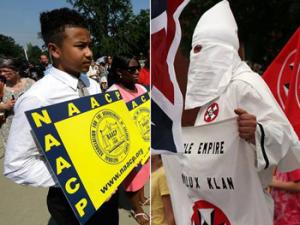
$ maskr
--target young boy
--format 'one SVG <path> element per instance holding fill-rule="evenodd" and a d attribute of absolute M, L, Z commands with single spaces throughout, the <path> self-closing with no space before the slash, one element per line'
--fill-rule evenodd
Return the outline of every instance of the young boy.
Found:
<path fill-rule="evenodd" d="M 81 15 L 75 11 L 65 8 L 48 11 L 40 14 L 41 29 L 41 33 L 44 40 L 53 59 L 53 67 L 47 71 L 47 75 L 32 86 L 32 88 L 19 98 L 15 106 L 15 116 L 12 123 L 7 145 L 4 166 L 4 175 L 19 184 L 24 184 L 34 186 L 50 187 L 48 192 L 47 203 L 49 211 L 52 216 L 58 225 L 75 225 L 79 224 L 74 214 L 56 180 L 37 147 L 31 134 L 30 126 L 23 112 L 33 109 L 77 98 L 83 95 L 101 93 L 99 85 L 94 81 L 90 79 L 83 73 L 87 72 L 92 60 L 92 53 L 90 48 L 91 40 L 87 25 Z M 87 225 L 101 224 L 118 225 L 118 219 L 117 194 L 114 194 L 87 223 Z M 78 90 L 78 84 L 82 85 Z"/>

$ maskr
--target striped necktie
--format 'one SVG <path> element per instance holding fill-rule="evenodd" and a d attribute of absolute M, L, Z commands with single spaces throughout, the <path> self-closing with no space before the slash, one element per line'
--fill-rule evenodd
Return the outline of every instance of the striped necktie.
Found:
<path fill-rule="evenodd" d="M 77 86 L 80 98 L 81 97 L 90 95 L 89 94 L 87 88 L 84 82 L 79 78 L 78 80 L 78 84 Z"/>

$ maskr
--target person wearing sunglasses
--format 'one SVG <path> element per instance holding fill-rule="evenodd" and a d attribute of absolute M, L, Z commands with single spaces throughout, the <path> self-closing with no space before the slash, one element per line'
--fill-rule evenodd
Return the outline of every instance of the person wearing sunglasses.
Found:
<path fill-rule="evenodd" d="M 143 94 L 147 92 L 146 88 L 139 84 L 137 84 L 139 76 L 140 65 L 136 58 L 132 56 L 115 56 L 113 60 L 111 68 L 111 75 L 114 83 L 107 91 L 119 90 L 121 94 L 124 101 L 128 102 Z M 139 166 L 134 169 L 123 182 L 123 185 L 132 207 L 131 214 L 139 224 L 143 225 L 147 225 L 150 223 L 150 219 L 148 215 L 143 210 L 142 206 L 147 205 L 149 201 L 144 195 L 144 186 L 149 179 L 150 173 L 150 165 L 149 160 L 145 165 L 141 167 Z"/>

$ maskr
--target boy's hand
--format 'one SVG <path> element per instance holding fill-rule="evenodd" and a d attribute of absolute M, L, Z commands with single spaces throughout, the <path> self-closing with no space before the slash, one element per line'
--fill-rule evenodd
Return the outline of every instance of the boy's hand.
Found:
<path fill-rule="evenodd" d="M 248 112 L 243 109 L 239 108 L 238 108 L 233 111 L 238 115 L 237 122 L 238 122 L 238 126 L 239 136 L 243 139 L 254 144 L 255 144 L 255 134 L 257 122 L 256 120 L 256 116 L 253 115 L 248 113 Z"/>

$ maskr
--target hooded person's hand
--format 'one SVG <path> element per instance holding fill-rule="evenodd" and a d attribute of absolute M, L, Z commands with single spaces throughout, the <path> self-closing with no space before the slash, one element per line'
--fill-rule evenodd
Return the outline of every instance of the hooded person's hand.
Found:
<path fill-rule="evenodd" d="M 248 113 L 248 112 L 243 109 L 239 108 L 238 108 L 233 111 L 238 115 L 237 122 L 238 122 L 238 126 L 239 136 L 243 139 L 253 144 L 255 144 L 255 134 L 257 122 L 256 120 L 256 116 L 253 115 Z"/>

